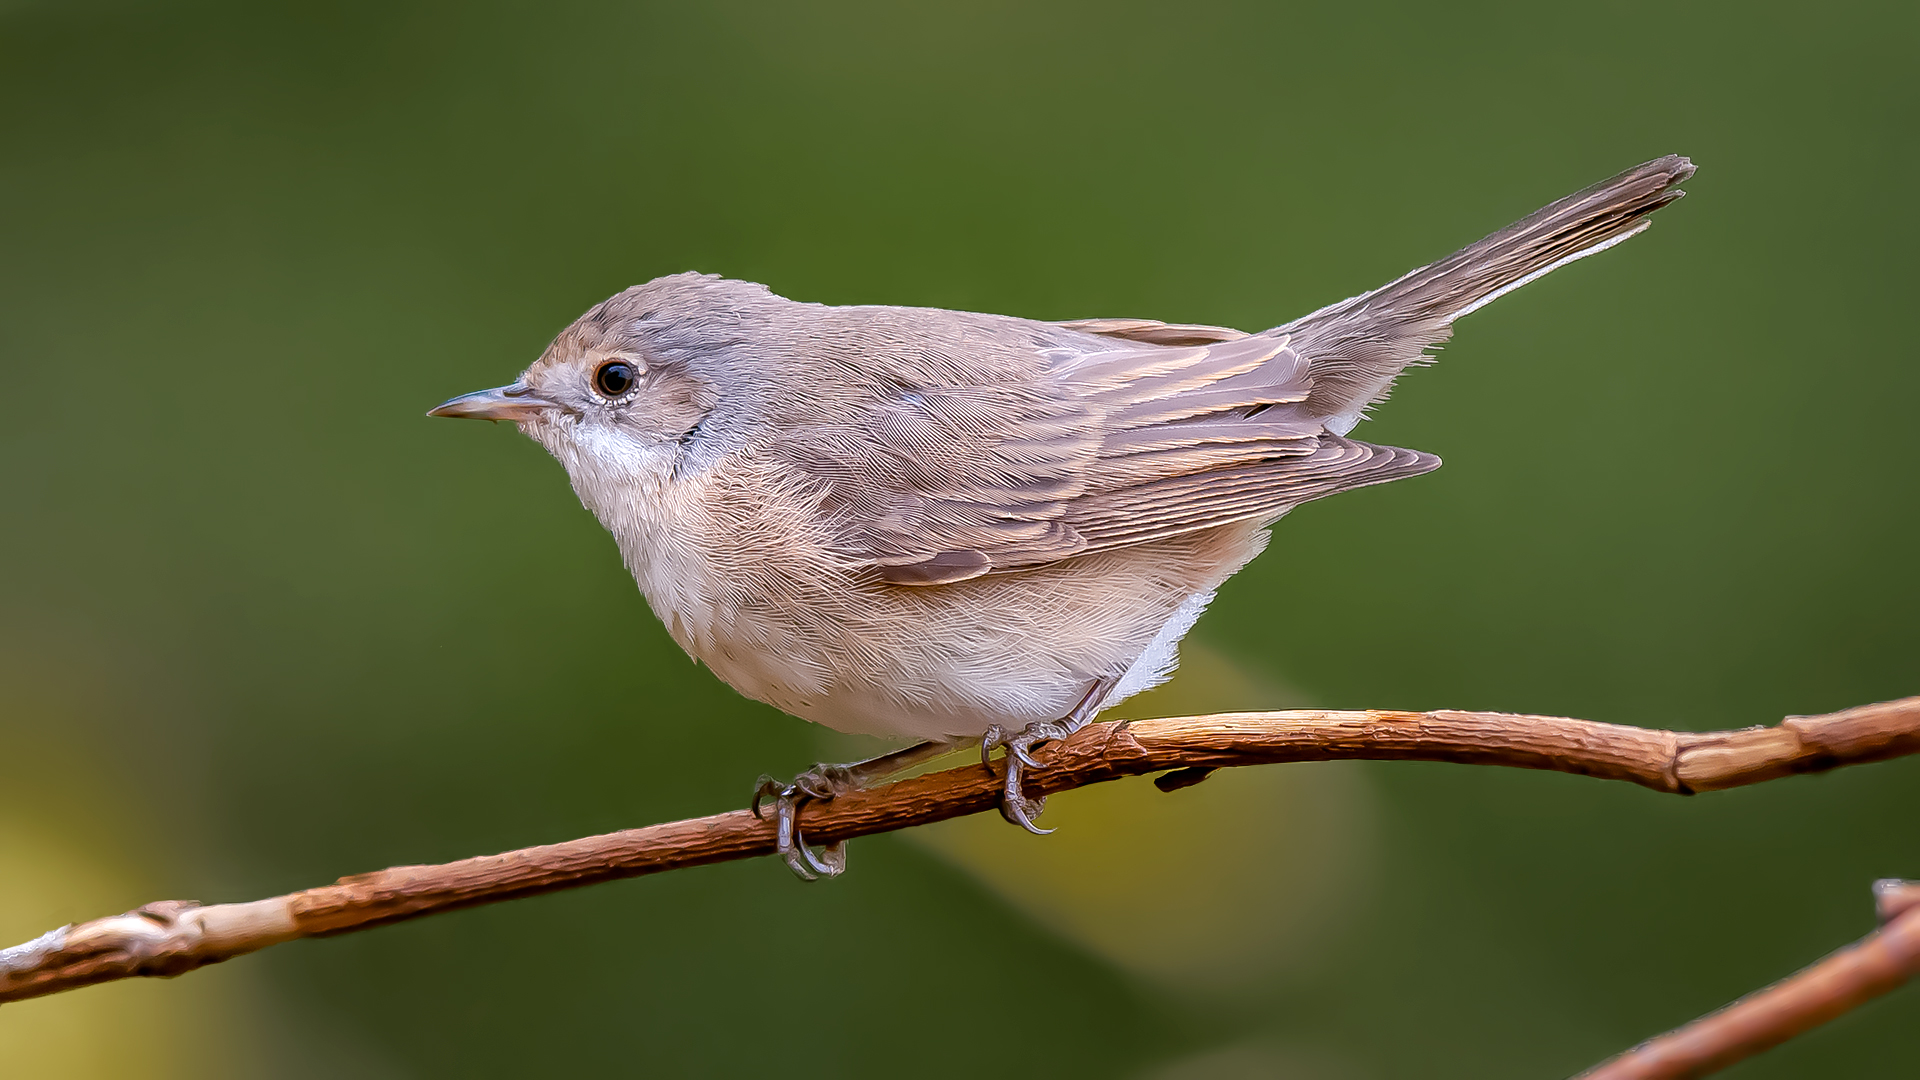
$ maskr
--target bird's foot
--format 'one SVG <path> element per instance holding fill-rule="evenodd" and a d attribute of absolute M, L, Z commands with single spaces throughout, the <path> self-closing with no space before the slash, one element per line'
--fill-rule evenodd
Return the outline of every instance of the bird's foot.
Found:
<path fill-rule="evenodd" d="M 808 846 L 799 827 L 797 814 L 800 806 L 809 801 L 825 802 L 879 782 L 902 771 L 940 757 L 956 747 L 953 741 L 927 741 L 852 764 L 818 764 L 788 783 L 781 783 L 768 776 L 762 776 L 756 788 L 751 808 L 755 816 L 764 820 L 760 804 L 771 801 L 776 824 L 777 852 L 796 876 L 806 881 L 837 876 L 845 870 L 846 857 L 844 840 L 816 850 Z"/>
<path fill-rule="evenodd" d="M 751 807 L 755 817 L 764 820 L 761 807 L 763 802 L 770 802 L 776 825 L 776 850 L 791 871 L 804 882 L 841 875 L 846 867 L 845 841 L 840 841 L 816 850 L 807 844 L 800 830 L 797 808 L 806 801 L 829 801 L 837 795 L 863 786 L 851 767 L 841 765 L 819 764 L 784 784 L 763 774 L 756 787 Z"/>
<path fill-rule="evenodd" d="M 1069 720 L 1036 722 L 1015 733 L 999 725 L 989 728 L 981 743 L 982 762 L 991 770 L 988 753 L 997 746 L 1005 746 L 1005 773 L 1001 811 L 1006 820 L 1036 835 L 1046 835 L 1054 830 L 1038 827 L 1032 819 L 1044 810 L 1045 796 L 1027 797 L 1022 790 L 1022 769 L 1038 768 L 1039 764 L 1031 755 L 1031 751 L 1042 743 L 1066 738 L 1085 723 L 1074 724 Z"/>
<path fill-rule="evenodd" d="M 1044 810 L 1045 796 L 1028 798 L 1022 790 L 1022 770 L 1040 767 L 1030 753 L 1038 744 L 1067 738 L 1091 722 L 1119 680 L 1115 676 L 1095 681 L 1071 712 L 1061 719 L 1033 723 L 1016 733 L 998 724 L 990 727 L 981 741 L 982 763 L 990 770 L 989 752 L 996 746 L 1005 746 L 1005 775 L 1001 811 L 1006 820 L 1037 835 L 1046 835 L 1054 830 L 1040 828 L 1031 820 Z"/>

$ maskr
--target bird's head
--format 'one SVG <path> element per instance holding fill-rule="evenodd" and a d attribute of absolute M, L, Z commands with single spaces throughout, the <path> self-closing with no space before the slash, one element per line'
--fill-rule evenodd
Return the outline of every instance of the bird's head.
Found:
<path fill-rule="evenodd" d="M 432 409 L 428 415 L 512 422 L 548 449 L 566 468 L 583 498 L 594 505 L 598 492 L 654 474 L 679 453 L 717 403 L 728 353 L 739 343 L 744 304 L 775 300 L 763 288 L 697 274 L 681 274 L 636 286 L 601 302 L 571 325 L 511 384 L 458 396 Z"/>

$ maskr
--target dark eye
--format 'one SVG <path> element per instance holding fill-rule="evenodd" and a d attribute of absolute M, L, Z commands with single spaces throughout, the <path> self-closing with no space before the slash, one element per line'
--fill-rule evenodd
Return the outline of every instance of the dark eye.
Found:
<path fill-rule="evenodd" d="M 639 377 L 634 365 L 622 360 L 612 360 L 602 364 L 596 371 L 593 377 L 594 386 L 604 397 L 616 399 L 622 397 L 632 389 Z"/>

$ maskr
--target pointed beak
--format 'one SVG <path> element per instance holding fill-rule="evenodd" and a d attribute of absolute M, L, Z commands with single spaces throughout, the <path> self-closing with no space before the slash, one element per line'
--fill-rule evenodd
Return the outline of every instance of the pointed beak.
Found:
<path fill-rule="evenodd" d="M 517 422 L 535 418 L 543 410 L 555 407 L 556 403 L 542 397 L 523 383 L 515 383 L 508 386 L 478 391 L 453 398 L 430 410 L 429 416 Z"/>

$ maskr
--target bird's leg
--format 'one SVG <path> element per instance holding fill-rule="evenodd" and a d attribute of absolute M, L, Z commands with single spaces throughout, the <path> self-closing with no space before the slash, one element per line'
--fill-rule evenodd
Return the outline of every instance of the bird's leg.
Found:
<path fill-rule="evenodd" d="M 988 754 L 995 746 L 1004 746 L 1006 771 L 1001 811 L 1005 819 L 1037 835 L 1044 835 L 1054 830 L 1039 828 L 1031 819 L 1044 809 L 1045 797 L 1027 798 L 1021 790 L 1022 768 L 1039 768 L 1030 751 L 1041 743 L 1065 738 L 1078 731 L 1093 719 L 1118 680 L 1114 678 L 1104 678 L 1096 682 L 1068 715 L 1060 720 L 1035 722 L 1015 734 L 997 724 L 989 728 L 981 742 L 982 762 L 991 770 Z"/>
<path fill-rule="evenodd" d="M 798 824 L 797 809 L 806 801 L 830 801 L 834 796 L 863 788 L 919 764 L 937 758 L 963 744 L 955 742 L 927 741 L 853 764 L 818 764 L 785 784 L 763 775 L 756 786 L 751 808 L 756 818 L 762 818 L 761 802 L 771 801 L 776 824 L 777 851 L 795 875 L 807 881 L 836 876 L 845 870 L 845 843 L 840 841 L 819 850 L 818 855 L 807 845 Z"/>

